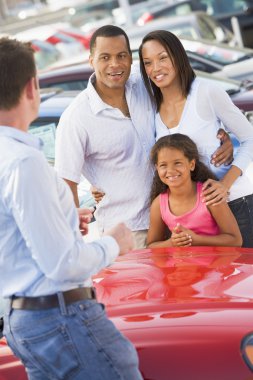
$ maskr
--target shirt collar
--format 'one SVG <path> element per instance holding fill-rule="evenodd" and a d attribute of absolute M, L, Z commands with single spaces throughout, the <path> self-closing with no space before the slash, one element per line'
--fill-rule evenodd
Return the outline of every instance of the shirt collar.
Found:
<path fill-rule="evenodd" d="M 4 126 L 0 126 L 0 136 L 8 137 L 13 139 L 30 146 L 39 150 L 42 150 L 43 146 L 43 141 L 39 138 L 30 134 L 27 132 L 22 131 L 13 127 Z"/>
<path fill-rule="evenodd" d="M 95 115 L 104 110 L 107 109 L 113 108 L 112 106 L 105 104 L 98 94 L 94 86 L 94 84 L 96 77 L 94 72 L 90 77 L 88 83 L 87 90 L 90 102 L 90 106 L 92 111 Z M 130 76 L 126 83 L 125 88 L 126 92 L 126 96 L 128 99 L 128 93 L 131 92 L 132 88 L 135 84 L 130 75 Z"/>

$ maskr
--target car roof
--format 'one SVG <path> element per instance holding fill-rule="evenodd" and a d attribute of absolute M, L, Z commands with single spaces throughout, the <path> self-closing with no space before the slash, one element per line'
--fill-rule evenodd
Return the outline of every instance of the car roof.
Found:
<path fill-rule="evenodd" d="M 81 91 L 62 91 L 58 89 L 53 89 L 53 91 L 51 92 L 52 89 L 49 89 L 48 96 L 46 96 L 46 91 L 44 94 L 45 100 L 42 100 L 39 111 L 39 118 L 42 117 L 49 117 L 47 118 L 54 117 L 60 117 L 62 113 L 73 100 L 80 92 Z"/>
<path fill-rule="evenodd" d="M 88 73 L 92 73 L 93 71 L 88 63 L 77 60 L 75 64 L 74 60 L 72 63 L 68 65 L 64 65 L 45 70 L 40 72 L 39 75 L 39 79 L 42 80 L 45 78 L 53 78 L 59 75 L 64 74 L 70 74 L 74 71 L 78 73 L 78 72 L 82 72 L 87 71 Z"/>

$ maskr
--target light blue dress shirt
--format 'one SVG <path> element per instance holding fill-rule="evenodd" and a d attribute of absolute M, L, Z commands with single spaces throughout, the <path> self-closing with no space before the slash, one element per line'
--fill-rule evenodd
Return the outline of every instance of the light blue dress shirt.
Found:
<path fill-rule="evenodd" d="M 79 229 L 79 219 L 77 211 L 74 205 L 72 193 L 64 181 L 58 177 L 53 168 L 49 166 L 41 150 L 42 146 L 41 140 L 29 134 L 10 127 L 2 126 L 0 130 L 0 227 L 0 294 L 5 298 L 13 295 L 26 296 L 37 296 L 50 294 L 78 287 L 79 286 L 91 286 L 91 276 L 102 268 L 110 264 L 117 256 L 119 252 L 119 246 L 111 236 L 104 237 L 92 243 L 85 243 Z"/>

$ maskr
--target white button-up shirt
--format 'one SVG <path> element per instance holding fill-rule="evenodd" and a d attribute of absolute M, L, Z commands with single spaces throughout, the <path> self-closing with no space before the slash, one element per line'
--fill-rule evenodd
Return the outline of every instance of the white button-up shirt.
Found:
<path fill-rule="evenodd" d="M 103 199 L 98 205 L 96 213 L 96 218 L 100 232 L 122 221 L 125 222 L 132 231 L 147 229 L 149 224 L 149 198 L 153 176 L 153 172 L 149 158 L 150 150 L 154 143 L 154 111 L 139 72 L 133 72 L 126 84 L 126 96 L 131 118 L 125 117 L 120 110 L 104 103 L 98 95 L 92 83 L 95 79 L 94 74 L 90 80 L 88 86 L 71 104 L 63 114 L 57 127 L 56 142 L 56 152 L 55 167 L 61 177 L 79 183 L 81 174 L 94 186 L 103 191 L 105 195 Z"/>
<path fill-rule="evenodd" d="M 0 127 L 0 150 L 1 154 L 0 169 L 0 295 L 7 297 L 14 295 L 29 296 L 47 295 L 81 286 L 91 286 L 91 274 L 96 273 L 102 268 L 110 264 L 118 256 L 119 247 L 115 240 L 108 236 L 89 244 L 84 243 L 82 236 L 79 230 L 79 220 L 70 189 L 63 180 L 58 177 L 54 169 L 49 166 L 44 155 L 41 150 L 42 144 L 38 138 L 29 134 L 10 127 Z"/>

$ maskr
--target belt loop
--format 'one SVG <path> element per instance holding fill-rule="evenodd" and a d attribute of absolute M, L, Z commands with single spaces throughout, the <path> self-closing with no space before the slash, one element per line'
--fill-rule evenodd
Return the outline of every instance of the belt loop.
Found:
<path fill-rule="evenodd" d="M 58 302 L 59 300 L 59 305 L 61 313 L 63 316 L 66 315 L 67 315 L 67 310 L 63 294 L 62 292 L 57 292 Z"/>

